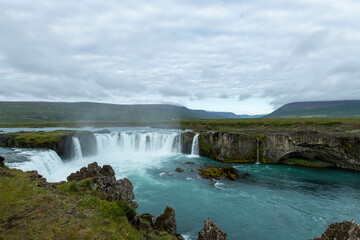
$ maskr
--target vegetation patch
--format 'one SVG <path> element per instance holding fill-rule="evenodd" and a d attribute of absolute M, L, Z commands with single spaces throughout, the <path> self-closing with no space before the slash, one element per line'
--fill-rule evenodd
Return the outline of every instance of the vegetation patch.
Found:
<path fill-rule="evenodd" d="M 125 239 L 131 239 L 135 240 L 142 239 L 175 239 L 175 237 L 165 233 L 161 236 L 152 232 L 143 232 L 130 223 L 136 216 L 136 212 L 128 203 L 121 201 L 109 201 L 103 200 L 98 192 L 91 190 L 85 180 L 77 183 L 73 182 L 63 182 L 54 184 L 48 183 L 33 172 L 24 172 L 14 169 L 8 169 L 4 167 L 0 169 L 0 239 Z"/>
<path fill-rule="evenodd" d="M 43 146 L 45 147 L 58 142 L 60 141 L 62 137 L 69 135 L 74 133 L 74 131 L 68 131 L 62 130 L 60 131 L 55 131 L 47 132 L 43 131 L 33 132 L 23 132 L 15 133 L 14 136 L 14 140 L 17 142 L 32 144 L 39 146 Z"/>
<path fill-rule="evenodd" d="M 314 160 L 295 159 L 288 159 L 286 162 L 287 164 L 292 165 L 302 166 L 307 167 L 324 168 L 329 167 L 329 164 L 325 162 Z"/>
<path fill-rule="evenodd" d="M 236 180 L 239 176 L 236 169 L 233 167 L 209 167 L 211 168 L 203 169 L 198 169 L 199 174 L 204 178 L 211 179 L 221 180 L 222 179 Z"/>

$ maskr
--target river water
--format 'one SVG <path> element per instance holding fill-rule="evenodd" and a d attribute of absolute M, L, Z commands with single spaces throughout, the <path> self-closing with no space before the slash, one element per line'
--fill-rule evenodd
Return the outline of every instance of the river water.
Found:
<path fill-rule="evenodd" d="M 117 178 L 129 178 L 133 183 L 136 200 L 139 204 L 138 213 L 148 212 L 156 216 L 161 214 L 167 205 L 175 208 L 178 231 L 187 239 L 197 239 L 197 234 L 203 227 L 203 223 L 206 218 L 211 218 L 221 229 L 227 233 L 230 240 L 243 239 L 295 239 L 309 239 L 321 234 L 326 229 L 328 224 L 338 221 L 354 219 L 360 223 L 360 173 L 340 170 L 302 168 L 293 166 L 253 164 L 233 165 L 242 173 L 250 173 L 250 178 L 233 181 L 212 181 L 200 178 L 197 173 L 197 169 L 209 166 L 229 166 L 204 157 L 196 156 L 196 149 L 189 155 L 181 154 L 181 131 L 144 128 L 112 128 L 110 134 L 96 134 L 98 152 L 96 156 L 84 158 L 80 153 L 81 147 L 78 141 L 74 138 L 74 159 L 64 163 L 55 152 L 50 150 L 0 148 L 0 155 L 4 156 L 8 166 L 25 170 L 37 170 L 51 182 L 66 180 L 67 175 L 96 160 L 100 165 L 109 164 L 114 168 Z M 182 173 L 174 172 L 177 167 L 185 169 Z M 4 131 L 13 131 L 15 130 L 0 129 Z"/>

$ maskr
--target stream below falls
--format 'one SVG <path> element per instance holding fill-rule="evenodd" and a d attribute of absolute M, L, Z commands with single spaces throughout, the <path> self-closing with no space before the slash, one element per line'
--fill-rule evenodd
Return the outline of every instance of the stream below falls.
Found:
<path fill-rule="evenodd" d="M 109 164 L 114 168 L 117 178 L 128 178 L 133 183 L 139 214 L 147 212 L 155 216 L 159 216 L 167 205 L 175 209 L 178 231 L 187 239 L 197 239 L 197 234 L 203 227 L 204 220 L 210 218 L 227 234 L 229 240 L 246 239 L 272 240 L 277 239 L 310 239 L 320 235 L 330 223 L 353 219 L 360 223 L 360 173 L 342 170 L 324 169 L 314 169 L 280 165 L 247 164 L 233 165 L 241 174 L 246 172 L 250 174 L 250 178 L 233 181 L 212 181 L 200 178 L 196 170 L 208 166 L 230 166 L 196 155 L 197 149 L 188 155 L 181 153 L 181 131 L 144 128 L 113 128 L 109 134 L 95 134 L 97 142 L 97 155 L 90 157 L 83 157 L 80 152 L 81 148 L 80 143 L 74 138 L 73 159 L 64 163 L 53 150 L 0 148 L 0 155 L 5 157 L 7 166 L 27 170 L 37 170 L 49 181 L 53 182 L 65 180 L 68 175 L 95 161 L 100 165 Z M 185 169 L 182 173 L 174 172 L 177 167 Z M 89 129 L 95 131 L 100 129 Z M 194 164 L 185 163 L 189 161 Z"/>

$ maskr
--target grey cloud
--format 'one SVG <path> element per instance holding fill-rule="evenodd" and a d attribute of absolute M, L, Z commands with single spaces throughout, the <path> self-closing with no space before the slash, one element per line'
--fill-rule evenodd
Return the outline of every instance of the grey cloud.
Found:
<path fill-rule="evenodd" d="M 157 5 L 144 0 L 134 1 L 111 1 L 101 2 L 86 0 L 81 3 L 67 0 L 46 2 L 12 1 L 0 1 L 2 12 L 0 16 L 0 79 L 2 87 L 0 94 L 1 100 L 78 100 L 87 101 L 95 99 L 106 102 L 125 103 L 155 103 L 165 102 L 180 103 L 217 98 L 237 99 L 241 101 L 251 98 L 265 98 L 276 106 L 292 101 L 341 99 L 359 98 L 360 93 L 358 64 L 360 60 L 359 31 L 360 2 L 353 0 L 348 0 L 345 5 L 342 0 L 316 1 L 295 1 L 275 0 L 270 3 L 264 0 L 246 1 L 172 1 L 160 0 Z"/>
<path fill-rule="evenodd" d="M 188 96 L 188 93 L 183 90 L 179 88 L 167 87 L 167 86 L 165 87 L 161 87 L 159 90 L 159 91 L 162 95 L 167 97 L 170 96 L 178 96 L 182 97 L 184 96 Z"/>

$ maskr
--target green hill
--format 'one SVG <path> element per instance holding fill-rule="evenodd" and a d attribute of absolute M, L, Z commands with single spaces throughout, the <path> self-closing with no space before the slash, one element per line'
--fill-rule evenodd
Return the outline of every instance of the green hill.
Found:
<path fill-rule="evenodd" d="M 201 110 L 192 110 L 182 106 L 158 104 L 138 105 L 123 105 L 83 102 L 72 103 L 56 102 L 0 102 L 0 123 L 31 123 L 36 122 L 40 123 L 47 122 L 135 122 L 160 121 L 190 119 L 209 119 L 232 118 L 237 118 L 236 114 L 223 112 L 208 112 Z"/>
<path fill-rule="evenodd" d="M 360 118 L 360 100 L 348 100 L 346 101 L 325 101 L 303 102 L 298 102 L 286 104 L 270 114 L 265 116 L 265 118 Z"/>

